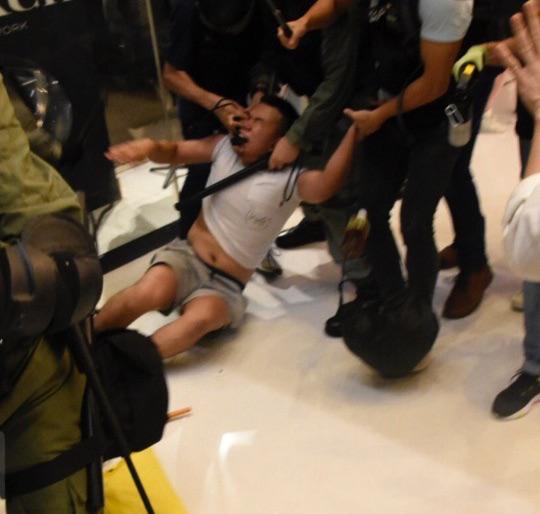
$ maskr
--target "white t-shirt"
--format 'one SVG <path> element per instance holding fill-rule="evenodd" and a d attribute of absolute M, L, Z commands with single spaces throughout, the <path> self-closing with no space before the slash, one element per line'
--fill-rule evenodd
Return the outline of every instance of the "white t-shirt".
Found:
<path fill-rule="evenodd" d="M 441 43 L 449 43 L 461 40 L 465 35 L 472 20 L 473 4 L 473 0 L 419 0 L 419 13 L 422 25 L 421 30 L 421 38 L 429 41 Z"/>
<path fill-rule="evenodd" d="M 472 20 L 473 6 L 473 0 L 419 0 L 418 5 L 419 15 L 421 22 L 421 38 L 430 41 L 442 43 L 449 43 L 461 40 L 465 35 Z M 384 0 L 371 0 L 370 9 L 374 10 L 374 18 L 377 19 L 386 12 L 391 6 Z"/>
<path fill-rule="evenodd" d="M 508 202 L 503 220 L 503 243 L 507 259 L 512 270 L 519 278 L 533 282 L 540 282 L 540 174 L 533 174 L 520 182 L 513 192 Z"/>
<path fill-rule="evenodd" d="M 254 269 L 259 265 L 287 220 L 300 202 L 296 186 L 289 201 L 284 201 L 284 195 L 291 169 L 287 169 L 277 172 L 261 171 L 219 192 L 203 199 L 203 214 L 207 227 L 226 253 L 245 268 Z M 211 185 L 244 168 L 233 148 L 228 137 L 224 137 L 217 145 L 214 151 L 211 171 L 207 185 Z"/>

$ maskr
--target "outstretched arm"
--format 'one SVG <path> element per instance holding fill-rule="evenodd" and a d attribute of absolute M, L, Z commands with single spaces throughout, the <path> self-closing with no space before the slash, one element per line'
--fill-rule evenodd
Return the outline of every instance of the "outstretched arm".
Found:
<path fill-rule="evenodd" d="M 316 144 L 322 141 L 339 118 L 342 111 L 351 97 L 353 92 L 356 73 L 358 38 L 359 17 L 356 10 L 351 10 L 330 27 L 324 31 L 321 52 L 321 62 L 324 75 L 323 80 L 309 100 L 308 106 L 276 146 L 270 159 L 270 169 L 279 169 L 295 161 L 302 150 L 306 152 L 311 152 Z"/>
<path fill-rule="evenodd" d="M 141 139 L 128 142 L 113 146 L 105 153 L 107 158 L 120 164 L 127 163 L 133 163 L 143 161 L 147 159 L 157 163 L 174 164 L 194 164 L 211 162 L 214 149 L 218 143 L 224 136 L 218 135 L 196 140 L 190 140 L 177 142 L 171 141 L 158 141 L 150 139 Z"/>
<path fill-rule="evenodd" d="M 349 129 L 339 145 L 329 160 L 324 170 L 310 170 L 301 174 L 298 183 L 298 188 L 299 196 L 306 202 L 315 204 L 324 202 L 330 198 L 340 190 L 351 168 L 355 149 L 358 138 L 358 133 L 355 123 Z"/>
<path fill-rule="evenodd" d="M 278 37 L 282 45 L 286 48 L 291 49 L 296 49 L 301 39 L 307 32 L 324 28 L 332 24 L 337 18 L 342 13 L 352 4 L 353 0 L 317 0 L 311 7 L 302 17 L 296 20 L 287 22 L 292 31 L 292 36 L 288 39 L 281 28 L 278 29 Z"/>
<path fill-rule="evenodd" d="M 441 43 L 421 40 L 421 54 L 424 66 L 424 70 L 421 76 L 410 84 L 405 90 L 403 96 L 402 108 L 403 112 L 408 112 L 430 103 L 443 95 L 448 89 L 450 81 L 452 68 L 457 54 L 461 45 L 461 41 L 446 43 Z M 400 110 L 400 102 L 398 97 L 394 97 L 373 110 L 364 110 L 354 111 L 348 108 L 344 111 L 358 126 L 365 137 L 375 132 L 389 119 L 397 115 Z"/>

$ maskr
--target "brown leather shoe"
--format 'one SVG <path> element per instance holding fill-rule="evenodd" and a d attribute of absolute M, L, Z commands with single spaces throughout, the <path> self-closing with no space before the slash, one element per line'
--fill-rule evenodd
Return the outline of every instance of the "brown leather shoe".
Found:
<path fill-rule="evenodd" d="M 487 288 L 493 280 L 493 273 L 487 265 L 480 270 L 475 272 L 460 272 L 456 279 L 455 283 L 451 292 L 445 303 L 442 316 L 449 319 L 459 319 L 468 316 L 476 310 L 482 301 L 484 293 Z"/>
<path fill-rule="evenodd" d="M 453 245 L 449 245 L 438 253 L 439 259 L 439 270 L 445 270 L 454 268 L 458 266 L 458 256 L 457 251 Z"/>

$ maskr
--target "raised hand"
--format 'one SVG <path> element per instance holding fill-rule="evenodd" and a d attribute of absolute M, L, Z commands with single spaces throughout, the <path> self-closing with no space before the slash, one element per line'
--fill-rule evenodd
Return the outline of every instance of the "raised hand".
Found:
<path fill-rule="evenodd" d="M 291 37 L 287 37 L 281 27 L 278 28 L 277 36 L 282 45 L 289 50 L 293 50 L 297 48 L 303 36 L 306 34 L 307 30 L 305 22 L 301 18 L 294 21 L 287 22 L 287 24 L 290 28 L 292 32 Z"/>
<path fill-rule="evenodd" d="M 512 17 L 511 24 L 515 36 L 514 51 L 504 42 L 496 46 L 495 51 L 501 60 L 517 80 L 518 89 L 521 99 L 535 119 L 540 120 L 540 21 L 539 17 L 540 13 L 539 5 L 537 0 L 529 0 L 523 7 L 524 14 L 517 14 Z"/>

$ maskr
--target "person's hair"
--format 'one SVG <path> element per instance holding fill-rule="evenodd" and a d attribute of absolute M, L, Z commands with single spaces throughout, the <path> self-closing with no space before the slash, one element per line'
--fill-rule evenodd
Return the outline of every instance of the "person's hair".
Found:
<path fill-rule="evenodd" d="M 261 98 L 260 103 L 270 106 L 278 110 L 281 115 L 280 131 L 280 135 L 285 135 L 288 130 L 299 117 L 297 110 L 287 101 L 275 95 L 266 95 Z"/>

